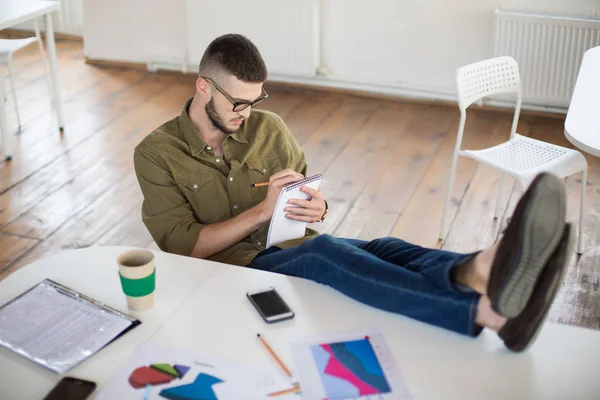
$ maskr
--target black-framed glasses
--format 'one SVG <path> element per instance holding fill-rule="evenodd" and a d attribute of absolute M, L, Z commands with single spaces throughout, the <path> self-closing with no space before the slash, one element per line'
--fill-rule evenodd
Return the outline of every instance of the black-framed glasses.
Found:
<path fill-rule="evenodd" d="M 261 103 L 269 97 L 263 86 L 262 95 L 254 101 L 236 101 L 223 89 L 213 80 L 210 78 L 201 76 L 201 78 L 205 79 L 213 84 L 218 91 L 225 96 L 228 101 L 233 105 L 233 111 L 236 112 L 242 111 L 249 107 L 254 107 Z"/>

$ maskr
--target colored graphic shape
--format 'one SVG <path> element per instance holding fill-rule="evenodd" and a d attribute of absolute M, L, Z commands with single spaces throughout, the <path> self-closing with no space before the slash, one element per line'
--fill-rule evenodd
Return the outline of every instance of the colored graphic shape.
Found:
<path fill-rule="evenodd" d="M 162 390 L 159 395 L 164 398 L 171 400 L 218 400 L 212 388 L 212 385 L 223 382 L 221 379 L 204 373 L 200 373 L 193 383 L 169 388 Z"/>
<path fill-rule="evenodd" d="M 311 346 L 312 353 L 327 396 L 331 398 L 340 397 L 351 397 L 392 392 L 380 364 L 368 338 L 352 341 Z"/>
<path fill-rule="evenodd" d="M 182 365 L 175 364 L 174 366 L 175 370 L 179 373 L 180 378 L 183 378 L 190 369 L 190 367 Z"/>
<path fill-rule="evenodd" d="M 168 383 L 172 381 L 173 377 L 164 373 L 149 367 L 144 366 L 136 369 L 131 373 L 128 380 L 132 387 L 136 389 L 142 388 L 148 385 L 156 385 Z"/>
<path fill-rule="evenodd" d="M 325 371 L 331 355 L 325 351 L 321 346 L 312 346 L 312 351 L 321 381 L 328 398 L 354 398 L 359 396 L 359 389 L 347 381 L 331 375 L 325 374 Z"/>
<path fill-rule="evenodd" d="M 335 343 L 330 345 L 332 351 L 336 358 L 352 372 L 362 380 L 377 389 L 379 393 L 385 393 L 391 391 L 380 364 L 369 340 L 357 340 L 343 343 Z"/>
<path fill-rule="evenodd" d="M 156 364 L 151 364 L 151 368 L 153 368 L 157 370 L 165 373 L 174 377 L 179 378 L 180 376 L 178 372 L 174 367 L 169 364 L 163 363 L 158 363 Z"/>

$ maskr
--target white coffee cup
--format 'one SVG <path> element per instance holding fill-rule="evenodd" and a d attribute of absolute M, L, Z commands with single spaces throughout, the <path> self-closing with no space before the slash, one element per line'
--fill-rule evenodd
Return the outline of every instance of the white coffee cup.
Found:
<path fill-rule="evenodd" d="M 126 252 L 120 255 L 117 260 L 123 290 L 126 296 L 128 308 L 137 311 L 142 311 L 151 308 L 154 304 L 155 273 L 154 254 L 152 251 L 143 249 L 134 249 Z"/>

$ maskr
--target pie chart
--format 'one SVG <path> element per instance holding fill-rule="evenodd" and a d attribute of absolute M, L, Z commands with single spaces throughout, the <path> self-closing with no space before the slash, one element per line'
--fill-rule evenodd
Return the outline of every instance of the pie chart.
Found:
<path fill-rule="evenodd" d="M 131 386 L 136 389 L 144 388 L 148 385 L 154 386 L 169 383 L 176 379 L 182 379 L 191 368 L 187 366 L 177 364 L 173 365 L 165 363 L 156 363 L 149 366 L 142 366 L 135 369 L 130 375 L 128 380 Z"/>

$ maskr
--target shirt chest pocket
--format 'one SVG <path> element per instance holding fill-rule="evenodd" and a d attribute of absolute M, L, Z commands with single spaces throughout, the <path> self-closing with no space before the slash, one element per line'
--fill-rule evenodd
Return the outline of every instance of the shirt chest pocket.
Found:
<path fill-rule="evenodd" d="M 248 169 L 249 180 L 251 184 L 256 183 L 268 182 L 270 177 L 277 172 L 284 170 L 279 157 L 274 157 L 247 160 L 246 165 Z M 265 199 L 269 187 L 267 186 L 252 188 L 251 191 L 251 197 L 254 204 L 256 204 Z"/>
<path fill-rule="evenodd" d="M 191 205 L 194 212 L 199 222 L 206 224 L 215 223 L 223 220 L 229 218 L 227 204 L 228 198 L 226 193 L 222 193 L 212 171 L 204 171 L 180 177 L 175 179 L 179 188 Z"/>

